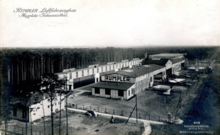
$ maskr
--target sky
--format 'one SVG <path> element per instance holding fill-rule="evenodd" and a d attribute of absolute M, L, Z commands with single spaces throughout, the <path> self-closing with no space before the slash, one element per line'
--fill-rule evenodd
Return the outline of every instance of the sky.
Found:
<path fill-rule="evenodd" d="M 70 47 L 74 48 L 85 47 L 126 47 L 149 46 L 196 46 L 194 45 L 205 46 L 211 45 L 220 46 L 220 0 L 135 0 L 54 0 L 0 0 L 0 47 Z M 23 17 L 18 17 L 23 13 L 18 13 L 12 12 L 18 8 L 27 9 L 38 9 L 39 12 L 44 8 L 70 9 L 75 9 L 77 12 L 69 12 L 66 17 L 34 17 L 27 19 Z"/>

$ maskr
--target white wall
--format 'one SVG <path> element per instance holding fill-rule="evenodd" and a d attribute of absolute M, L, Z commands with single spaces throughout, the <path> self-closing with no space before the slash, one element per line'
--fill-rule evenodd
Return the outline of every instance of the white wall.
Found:
<path fill-rule="evenodd" d="M 135 60 L 120 62 L 107 65 L 101 65 L 96 67 L 92 67 L 83 69 L 75 70 L 69 72 L 63 73 L 65 72 L 61 73 L 58 74 L 59 78 L 63 78 L 64 74 L 65 76 L 66 74 L 69 81 L 69 83 L 68 84 L 73 86 L 70 88 L 74 89 L 73 83 L 75 78 L 78 78 L 91 75 L 93 75 L 92 69 L 93 70 L 94 68 L 94 74 L 98 73 L 97 72 L 97 68 L 99 68 L 99 73 L 105 72 L 116 69 L 121 69 L 123 64 L 123 67 L 129 67 L 131 64 L 131 66 L 139 64 L 142 60 L 138 59 L 135 59 Z M 72 78 L 70 80 L 70 74 L 72 74 Z M 84 74 L 82 77 L 82 70 L 84 73 Z M 87 70 L 89 70 L 89 74 L 88 75 Z M 76 73 L 77 71 L 78 75 L 77 77 Z M 111 66 L 111 69 L 108 67 Z M 103 68 L 103 71 L 100 69 Z M 107 71 L 106 69 L 107 66 Z M 66 70 L 68 70 L 67 68 Z"/>
<path fill-rule="evenodd" d="M 126 91 L 124 92 L 126 92 L 126 96 L 125 99 L 127 100 L 131 98 L 131 97 L 135 95 L 133 94 L 132 93 L 132 89 L 135 89 L 135 85 L 134 85 L 131 87 Z M 130 94 L 129 96 L 129 92 L 130 90 Z"/>
<path fill-rule="evenodd" d="M 32 112 L 30 113 L 29 114 L 29 122 L 42 118 L 42 117 L 51 115 L 51 110 L 50 101 L 47 100 L 49 99 L 45 99 L 43 100 L 39 103 L 32 105 L 29 107 L 29 113 L 32 107 L 33 108 L 34 108 Z M 60 110 L 60 103 L 59 105 L 60 100 L 60 96 L 57 96 L 56 100 L 53 101 L 53 112 L 56 112 L 56 108 L 58 110 Z M 65 108 L 65 101 L 64 99 L 61 103 L 61 110 L 64 110 Z M 64 97 L 62 94 L 61 99 L 65 98 Z M 49 108 L 47 107 L 50 106 Z"/>

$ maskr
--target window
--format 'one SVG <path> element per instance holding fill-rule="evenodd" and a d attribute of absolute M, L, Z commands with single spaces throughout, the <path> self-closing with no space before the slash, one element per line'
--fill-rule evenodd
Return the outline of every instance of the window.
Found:
<path fill-rule="evenodd" d="M 70 79 L 72 79 L 72 73 L 70 73 Z"/>
<path fill-rule="evenodd" d="M 111 66 L 109 66 L 109 70 L 111 70 Z"/>
<path fill-rule="evenodd" d="M 132 92 L 132 94 L 135 94 L 135 89 L 133 87 Z"/>
<path fill-rule="evenodd" d="M 107 65 L 106 67 L 106 72 L 107 70 Z"/>
<path fill-rule="evenodd" d="M 78 78 L 78 72 L 76 72 L 76 78 Z"/>
<path fill-rule="evenodd" d="M 130 90 L 128 90 L 128 96 L 130 96 Z"/>
<path fill-rule="evenodd" d="M 50 105 L 48 105 L 48 108 L 50 108 Z"/>
<path fill-rule="evenodd" d="M 82 76 L 84 76 L 84 71 L 82 71 Z"/>
<path fill-rule="evenodd" d="M 92 69 L 92 74 L 94 74 L 94 69 Z"/>
<path fill-rule="evenodd" d="M 118 96 L 122 96 L 123 98 L 124 95 L 124 91 L 118 90 Z"/>
<path fill-rule="evenodd" d="M 152 82 L 152 77 L 150 77 L 150 82 Z"/>
<path fill-rule="evenodd" d="M 101 72 L 103 72 L 103 67 L 101 67 Z"/>
<path fill-rule="evenodd" d="M 100 94 L 100 89 L 99 88 L 95 88 L 95 94 Z"/>
<path fill-rule="evenodd" d="M 105 89 L 105 93 L 106 95 L 110 95 L 110 89 Z"/>
<path fill-rule="evenodd" d="M 13 107 L 13 116 L 17 116 L 17 108 L 15 107 Z"/>
<path fill-rule="evenodd" d="M 97 73 L 99 73 L 99 68 L 97 68 Z"/>
<path fill-rule="evenodd" d="M 89 70 L 87 70 L 87 75 L 89 75 Z"/>

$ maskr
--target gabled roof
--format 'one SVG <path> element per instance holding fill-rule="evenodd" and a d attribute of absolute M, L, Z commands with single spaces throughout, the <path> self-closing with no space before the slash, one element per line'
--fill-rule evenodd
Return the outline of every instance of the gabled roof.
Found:
<path fill-rule="evenodd" d="M 99 82 L 94 84 L 90 87 L 97 88 L 105 88 L 119 90 L 124 90 L 124 91 L 128 89 L 132 86 L 134 85 L 134 83 L 130 83 L 120 82 L 121 83 L 113 82 Z"/>

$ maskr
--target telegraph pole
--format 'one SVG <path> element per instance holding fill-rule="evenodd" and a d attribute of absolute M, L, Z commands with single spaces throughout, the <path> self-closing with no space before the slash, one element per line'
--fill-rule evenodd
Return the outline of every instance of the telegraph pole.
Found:
<path fill-rule="evenodd" d="M 137 93 L 136 95 L 136 123 L 138 123 L 138 116 L 137 103 Z"/>
<path fill-rule="evenodd" d="M 66 135 L 68 135 L 68 118 L 67 105 L 67 94 L 66 96 Z M 66 78 L 65 82 L 66 80 L 65 84 L 65 88 L 67 92 L 67 75 L 66 77 Z"/>

